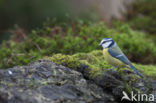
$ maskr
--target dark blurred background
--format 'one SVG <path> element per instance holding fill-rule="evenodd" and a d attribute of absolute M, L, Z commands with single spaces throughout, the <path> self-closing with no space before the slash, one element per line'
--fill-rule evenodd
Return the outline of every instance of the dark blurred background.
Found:
<path fill-rule="evenodd" d="M 60 21 L 63 21 L 66 14 L 66 13 L 70 13 L 71 11 L 68 6 L 67 3 L 61 0 L 45 0 L 47 1 L 39 0 L 18 0 L 13 0 L 15 1 L 9 0 L 0 0 L 0 35 L 1 41 L 4 39 L 8 38 L 9 36 L 8 30 L 13 28 L 18 25 L 19 27 L 24 29 L 25 31 L 29 31 L 34 28 L 39 27 L 41 27 L 44 20 L 45 22 L 47 18 L 57 18 L 59 22 Z"/>
<path fill-rule="evenodd" d="M 16 0 L 0 0 L 0 42 L 4 39 L 8 39 L 10 35 L 9 30 L 13 29 L 17 26 L 23 29 L 28 32 L 37 27 L 42 27 L 43 22 L 50 18 L 51 19 L 57 19 L 57 22 L 70 22 L 69 18 L 73 20 L 76 18 L 79 18 L 87 20 L 105 20 L 105 22 L 109 22 L 112 17 L 115 18 L 122 19 L 124 18 L 122 14 L 126 12 L 127 10 L 128 5 L 131 5 L 135 0 L 124 0 L 84 0 L 70 0 L 66 1 L 62 0 Z"/>

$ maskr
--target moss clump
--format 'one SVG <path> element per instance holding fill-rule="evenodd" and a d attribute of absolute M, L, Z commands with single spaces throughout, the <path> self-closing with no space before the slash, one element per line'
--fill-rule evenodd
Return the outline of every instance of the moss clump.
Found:
<path fill-rule="evenodd" d="M 110 69 L 111 67 L 111 65 L 107 64 L 107 63 L 104 59 L 102 55 L 103 55 L 101 51 L 99 50 L 95 50 L 97 51 L 93 51 L 89 53 L 79 53 L 72 55 L 66 55 L 60 54 L 56 54 L 51 57 L 48 57 L 48 59 L 49 59 L 56 63 L 64 65 L 68 67 L 77 69 L 78 68 L 80 64 L 84 64 L 90 67 L 91 69 L 90 74 L 91 72 L 91 76 L 95 76 L 99 75 L 103 73 L 105 69 Z"/>
<path fill-rule="evenodd" d="M 79 65 L 80 64 L 78 60 L 77 59 L 72 57 L 73 56 L 60 54 L 56 54 L 54 55 L 50 58 L 49 59 L 56 63 L 61 64 L 67 66 L 71 68 L 77 68 Z"/>
<path fill-rule="evenodd" d="M 91 70 L 90 71 L 90 75 L 93 77 L 104 73 L 106 69 L 110 69 L 112 66 L 110 65 L 104 60 L 102 50 L 96 50 L 94 51 L 93 51 L 89 53 L 79 53 L 72 55 L 68 55 L 56 54 L 49 58 L 51 60 L 54 62 L 59 63 L 57 64 L 62 64 L 68 67 L 73 68 L 79 68 L 77 67 L 81 64 L 84 64 L 89 66 Z M 134 64 L 137 69 L 145 75 L 156 78 L 156 66 L 152 65 L 146 65 Z M 126 68 L 121 68 L 120 72 L 122 76 L 122 70 Z M 133 80 L 135 81 L 138 76 L 136 75 Z M 131 70 L 130 68 L 129 70 Z"/>

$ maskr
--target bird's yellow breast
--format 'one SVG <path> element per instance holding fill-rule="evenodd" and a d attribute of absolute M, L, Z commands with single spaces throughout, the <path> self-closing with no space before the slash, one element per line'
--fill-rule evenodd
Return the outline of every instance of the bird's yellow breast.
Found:
<path fill-rule="evenodd" d="M 122 67 L 125 67 L 127 65 L 125 64 L 121 61 L 111 56 L 108 51 L 108 48 L 106 48 L 103 50 L 103 54 L 106 61 L 110 64 L 116 67 L 120 67 L 118 68 Z"/>

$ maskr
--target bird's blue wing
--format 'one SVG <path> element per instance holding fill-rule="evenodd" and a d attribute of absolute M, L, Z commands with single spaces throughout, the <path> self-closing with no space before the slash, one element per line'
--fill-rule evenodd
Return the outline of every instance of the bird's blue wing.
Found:
<path fill-rule="evenodd" d="M 124 63 L 128 65 L 129 65 L 130 68 L 134 70 L 136 74 L 140 75 L 139 76 L 143 78 L 143 75 L 139 72 L 137 70 L 131 63 L 128 59 L 123 53 L 117 45 L 113 47 L 108 49 L 109 54 L 115 58 L 118 59 Z"/>
<path fill-rule="evenodd" d="M 117 45 L 113 47 L 108 49 L 109 54 L 115 58 L 118 59 L 124 63 L 128 65 L 131 64 L 127 57 L 126 57 Z"/>

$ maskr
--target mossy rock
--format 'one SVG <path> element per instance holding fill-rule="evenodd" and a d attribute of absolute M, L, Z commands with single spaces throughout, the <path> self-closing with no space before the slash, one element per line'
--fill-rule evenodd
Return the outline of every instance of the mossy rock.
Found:
<path fill-rule="evenodd" d="M 54 62 L 59 63 L 57 64 L 62 64 L 68 67 L 76 69 L 78 68 L 80 64 L 84 64 L 88 66 L 91 70 L 90 69 L 90 74 L 92 77 L 96 77 L 97 75 L 101 75 L 106 71 L 104 70 L 109 70 L 113 67 L 112 66 L 108 64 L 105 60 L 103 56 L 103 54 L 102 50 L 97 50 L 87 53 L 79 53 L 72 55 L 66 55 L 60 54 L 56 54 L 51 57 L 47 57 Z M 151 77 L 156 78 L 156 66 L 152 65 L 148 65 L 134 64 L 134 65 L 143 75 Z M 133 72 L 131 69 L 127 68 L 122 68 L 118 71 L 121 75 L 124 75 L 123 71 L 124 72 L 126 70 Z M 138 76 L 133 74 L 133 81 L 135 81 L 138 77 Z"/>
<path fill-rule="evenodd" d="M 102 50 L 97 50 L 87 53 L 77 53 L 73 55 L 70 55 L 56 54 L 51 57 L 47 57 L 54 62 L 59 63 L 57 64 L 62 64 L 68 67 L 75 69 L 83 74 L 83 76 L 89 80 L 91 80 L 101 87 L 102 87 L 104 91 L 108 91 L 109 93 L 111 92 L 116 98 L 116 100 L 121 100 L 121 98 L 117 98 L 123 96 L 122 92 L 124 91 L 128 94 L 131 94 L 132 90 L 134 94 L 140 93 L 151 94 L 153 89 L 152 88 L 150 82 L 149 77 L 156 78 L 156 66 L 152 65 L 148 65 L 134 64 L 134 65 L 138 70 L 140 72 L 144 75 L 144 78 L 142 78 L 135 74 L 134 71 L 128 68 L 120 68 L 120 70 L 118 71 L 114 69 L 110 69 L 113 67 L 107 63 L 103 57 L 103 53 Z"/>

